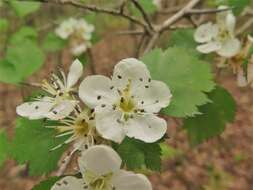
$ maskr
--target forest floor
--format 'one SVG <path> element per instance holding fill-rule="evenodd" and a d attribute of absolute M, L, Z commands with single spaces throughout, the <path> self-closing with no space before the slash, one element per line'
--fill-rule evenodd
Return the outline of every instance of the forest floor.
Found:
<path fill-rule="evenodd" d="M 173 149 L 173 155 L 171 159 L 164 161 L 162 173 L 152 175 L 150 178 L 153 184 L 155 190 L 253 190 L 253 116 L 253 89 L 242 89 L 236 86 L 235 77 L 229 72 L 225 71 L 220 74 L 219 78 L 219 83 L 229 90 L 237 102 L 238 108 L 235 123 L 228 125 L 222 136 L 213 139 L 195 148 L 190 147 L 187 136 L 180 126 L 172 121 L 168 120 L 168 133 L 170 137 L 167 142 Z M 110 75 L 114 64 L 121 59 L 134 55 L 133 39 L 127 37 L 119 36 L 113 38 L 107 37 L 93 49 L 94 61 L 96 68 L 96 72 L 100 74 Z M 0 84 L 0 126 L 5 127 L 12 137 L 15 124 L 15 107 L 22 102 L 22 98 L 29 90 L 28 86 L 22 90 L 16 86 Z M 37 178 L 26 176 L 25 167 L 17 166 L 13 160 L 8 160 L 0 171 L 0 190 L 29 190 L 41 180 Z M 71 59 L 67 52 L 63 52 L 57 59 L 52 55 L 49 56 L 47 61 L 42 70 L 29 79 L 29 81 L 37 82 L 48 74 L 55 66 L 54 62 L 60 59 L 65 67 L 69 65 Z M 133 45 L 124 46 L 125 43 Z M 90 73 L 87 69 L 85 72 Z"/>

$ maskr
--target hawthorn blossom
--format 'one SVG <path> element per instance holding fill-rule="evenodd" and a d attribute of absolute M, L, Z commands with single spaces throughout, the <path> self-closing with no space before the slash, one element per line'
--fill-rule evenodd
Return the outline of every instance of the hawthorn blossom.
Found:
<path fill-rule="evenodd" d="M 26 102 L 18 106 L 16 109 L 17 114 L 21 116 L 26 117 L 32 120 L 37 119 L 47 118 L 53 120 L 58 120 L 62 119 L 71 114 L 78 102 L 79 101 L 75 100 L 72 94 L 75 91 L 74 86 L 78 81 L 82 74 L 83 68 L 82 64 L 79 60 L 75 60 L 70 67 L 69 73 L 67 77 L 65 75 L 61 70 L 61 77 L 54 74 L 51 75 L 51 81 L 44 80 L 41 85 L 42 89 L 48 94 L 45 96 L 37 97 L 34 101 Z"/>
<path fill-rule="evenodd" d="M 57 137 L 55 138 L 66 136 L 71 136 L 62 144 L 60 144 L 52 149 L 50 150 L 52 151 L 61 147 L 66 144 L 73 142 L 74 142 L 74 150 L 71 152 L 73 153 L 77 150 L 84 151 L 90 147 L 97 144 L 102 144 L 103 140 L 96 131 L 94 118 L 94 114 L 92 110 L 91 111 L 87 110 L 79 111 L 78 106 L 77 107 L 73 115 L 74 116 L 69 116 L 59 121 L 60 123 L 54 126 L 47 126 L 47 128 L 51 128 L 55 129 L 58 133 Z"/>
<path fill-rule="evenodd" d="M 197 29 L 194 35 L 195 41 L 196 41 L 202 44 L 197 47 L 197 50 L 201 52 L 202 53 L 206 53 L 217 52 L 220 56 L 228 58 L 236 55 L 240 50 L 241 44 L 239 40 L 235 37 L 235 31 L 236 19 L 231 10 L 227 10 L 219 13 L 217 13 L 216 23 L 215 24 L 210 22 L 200 25 Z M 228 7 L 224 6 L 220 6 L 219 9 L 225 9 Z"/>
<path fill-rule="evenodd" d="M 112 79 L 101 75 L 88 76 L 81 84 L 79 90 L 79 96 L 87 106 L 95 109 L 95 114 L 96 128 L 98 132 L 103 138 L 111 140 L 118 143 L 122 142 L 125 136 L 136 138 L 148 143 L 154 142 L 163 137 L 167 129 L 167 124 L 165 120 L 157 116 L 158 112 L 169 105 L 172 96 L 167 85 L 161 81 L 151 80 L 150 74 L 145 64 L 138 60 L 133 58 L 129 58 L 121 61 L 115 66 Z"/>
<path fill-rule="evenodd" d="M 90 46 L 91 48 L 91 43 L 90 41 L 92 37 L 92 33 L 94 30 L 94 26 L 88 23 L 83 19 L 77 19 L 71 18 L 67 20 L 61 23 L 61 24 L 55 31 L 56 34 L 61 38 L 65 40 L 69 39 L 69 40 L 71 51 L 74 55 L 78 56 L 85 52 Z"/>
<path fill-rule="evenodd" d="M 72 176 L 68 176 L 63 178 L 54 184 L 51 190 L 152 190 L 152 186 L 147 177 L 141 174 L 137 174 L 120 169 L 122 161 L 118 154 L 111 148 L 107 146 L 103 145 L 98 145 L 90 148 L 82 154 L 79 160 L 79 165 L 82 178 L 77 178 Z"/>

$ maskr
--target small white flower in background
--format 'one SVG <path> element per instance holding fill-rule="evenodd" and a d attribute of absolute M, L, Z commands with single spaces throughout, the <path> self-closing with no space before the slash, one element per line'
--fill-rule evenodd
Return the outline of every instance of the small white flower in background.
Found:
<path fill-rule="evenodd" d="M 153 4 L 159 9 L 162 9 L 162 4 L 163 0 L 153 0 Z"/>
<path fill-rule="evenodd" d="M 122 142 L 125 136 L 132 137 L 149 143 L 154 142 L 162 138 L 166 132 L 167 128 L 167 124 L 165 120 L 157 116 L 158 112 L 169 105 L 172 96 L 169 89 L 166 84 L 160 81 L 151 80 L 150 74 L 145 64 L 138 60 L 133 58 L 129 58 L 121 61 L 115 66 L 112 79 L 101 75 L 95 75 L 87 77 L 81 84 L 79 90 L 79 96 L 87 106 L 95 109 L 95 114 L 96 128 L 98 132 L 103 138 L 111 140 L 118 143 Z"/>
<path fill-rule="evenodd" d="M 250 48 L 252 48 L 253 44 L 253 38 L 249 35 L 248 34 L 247 40 L 244 47 L 243 48 L 237 56 L 236 55 L 234 59 L 230 60 L 231 64 L 238 65 L 239 62 L 239 68 L 236 68 L 237 76 L 237 85 L 240 87 L 244 87 L 248 85 L 251 85 L 249 86 L 253 87 L 253 56 L 249 54 Z M 247 70 L 245 71 L 243 70 L 242 65 L 244 61 L 248 60 Z M 247 77 L 245 76 L 247 73 Z"/>
<path fill-rule="evenodd" d="M 65 39 L 69 39 L 70 46 L 71 50 L 72 53 L 77 56 L 83 53 L 90 47 L 91 47 L 91 43 L 90 41 L 92 37 L 92 33 L 94 32 L 94 26 L 88 23 L 83 19 L 79 19 L 69 18 L 69 19 L 61 23 L 61 24 L 55 31 L 56 34 L 61 38 L 67 40 Z"/>
<path fill-rule="evenodd" d="M 16 110 L 17 114 L 21 116 L 26 117 L 30 119 L 38 119 L 47 118 L 53 120 L 59 120 L 64 118 L 74 111 L 78 101 L 74 99 L 71 93 L 75 90 L 74 86 L 78 81 L 82 74 L 83 68 L 82 64 L 79 60 L 75 60 L 70 67 L 68 76 L 66 78 L 65 74 L 61 71 L 61 78 L 53 73 L 50 82 L 45 79 L 42 83 L 42 88 L 48 95 L 46 96 L 35 98 L 36 101 L 26 102 L 18 106 Z"/>
<path fill-rule="evenodd" d="M 83 153 L 79 159 L 79 165 L 82 176 L 82 179 L 70 176 L 62 178 L 62 179 L 55 183 L 51 190 L 152 190 L 152 186 L 147 177 L 141 174 L 137 174 L 120 169 L 122 161 L 118 154 L 111 148 L 107 146 L 103 145 L 98 145 L 92 147 Z"/>
<path fill-rule="evenodd" d="M 227 10 L 229 11 L 225 11 L 218 13 L 217 12 L 216 24 L 209 22 L 198 27 L 194 35 L 195 41 L 202 43 L 202 44 L 197 47 L 197 50 L 203 53 L 206 53 L 217 52 L 220 56 L 229 58 L 234 56 L 240 51 L 241 45 L 240 41 L 235 37 L 235 31 L 236 19 L 231 10 Z M 219 9 L 225 9 L 229 7 L 224 6 L 220 6 Z"/>

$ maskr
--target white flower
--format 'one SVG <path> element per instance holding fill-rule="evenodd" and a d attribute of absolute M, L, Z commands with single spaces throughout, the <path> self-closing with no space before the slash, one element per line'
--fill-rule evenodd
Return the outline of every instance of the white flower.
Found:
<path fill-rule="evenodd" d="M 164 0 L 153 0 L 153 4 L 159 9 L 162 9 L 162 1 Z"/>
<path fill-rule="evenodd" d="M 79 160 L 79 164 L 80 170 L 82 174 L 82 178 L 70 177 L 72 176 L 65 177 L 55 183 L 51 190 L 152 190 L 151 184 L 145 176 L 141 174 L 137 174 L 120 169 L 122 161 L 118 154 L 111 148 L 107 146 L 103 145 L 98 145 L 92 147 L 83 153 Z"/>
<path fill-rule="evenodd" d="M 138 60 L 133 58 L 121 60 L 115 67 L 112 79 L 100 75 L 88 76 L 81 84 L 79 90 L 79 96 L 87 106 L 95 109 L 95 118 L 97 130 L 103 138 L 112 140 L 119 143 L 123 140 L 125 136 L 132 137 L 139 139 L 145 142 L 154 142 L 160 139 L 166 133 L 167 125 L 166 121 L 160 118 L 156 115 L 161 109 L 169 105 L 171 98 L 171 94 L 169 89 L 165 83 L 151 79 L 150 74 L 145 64 Z"/>
<path fill-rule="evenodd" d="M 50 150 L 52 151 L 61 147 L 66 144 L 73 142 L 75 142 L 74 145 L 74 150 L 71 152 L 75 152 L 77 150 L 84 151 L 90 147 L 96 144 L 102 144 L 103 139 L 100 137 L 96 131 L 94 119 L 94 114 L 93 110 L 89 111 L 90 110 L 87 110 L 80 112 L 78 108 L 76 108 L 74 113 L 73 115 L 75 116 L 68 116 L 67 118 L 60 120 L 60 124 L 53 126 L 47 126 L 47 128 L 52 128 L 56 129 L 59 134 L 56 137 L 70 136 L 64 143 L 57 146 Z"/>
<path fill-rule="evenodd" d="M 90 41 L 92 36 L 92 32 L 94 32 L 94 26 L 90 24 L 88 24 L 85 20 L 81 19 L 77 19 L 71 18 L 61 23 L 61 24 L 55 31 L 58 36 L 63 39 L 69 39 L 70 43 L 71 52 L 75 55 L 77 56 L 81 54 L 87 50 L 91 45 Z"/>
<path fill-rule="evenodd" d="M 225 57 L 231 57 L 236 55 L 240 50 L 241 44 L 239 40 L 235 37 L 235 29 L 236 19 L 231 10 L 227 10 L 229 11 L 225 11 L 218 13 L 217 14 L 217 22 L 218 23 L 214 24 L 210 22 L 199 26 L 194 35 L 195 40 L 200 43 L 203 43 L 197 47 L 197 50 L 203 53 L 206 53 L 217 52 L 220 56 Z M 219 9 L 225 9 L 228 7 L 224 6 L 220 6 Z"/>
<path fill-rule="evenodd" d="M 18 115 L 32 119 L 38 119 L 47 118 L 53 120 L 57 120 L 62 119 L 69 115 L 74 109 L 77 103 L 77 99 L 76 101 L 71 94 L 74 90 L 73 86 L 74 86 L 82 75 L 83 67 L 79 60 L 75 60 L 71 65 L 69 73 L 67 78 L 63 72 L 61 72 L 61 78 L 54 74 L 52 75 L 51 82 L 44 80 L 42 84 L 42 89 L 46 91 L 48 95 L 43 97 L 39 97 L 35 99 L 35 101 L 30 102 L 26 102 L 17 107 L 16 111 Z"/>

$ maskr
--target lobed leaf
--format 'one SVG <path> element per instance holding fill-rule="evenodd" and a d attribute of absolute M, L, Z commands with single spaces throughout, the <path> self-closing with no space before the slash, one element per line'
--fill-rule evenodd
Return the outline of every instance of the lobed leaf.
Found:
<path fill-rule="evenodd" d="M 123 164 L 127 166 L 128 169 L 132 170 L 141 169 L 144 167 L 148 169 L 159 171 L 161 170 L 161 149 L 159 145 L 159 142 L 155 143 L 145 143 L 139 140 L 134 139 L 126 137 L 123 142 L 119 145 L 114 145 L 114 149 L 118 152 L 121 157 L 123 161 Z"/>
<path fill-rule="evenodd" d="M 56 146 L 64 142 L 65 138 L 55 138 L 55 131 L 44 127 L 50 124 L 41 120 L 30 120 L 23 118 L 17 118 L 17 124 L 15 132 L 15 136 L 11 145 L 11 154 L 16 161 L 20 164 L 29 163 L 29 173 L 32 175 L 41 175 L 46 174 L 52 171 L 57 168 L 57 164 L 60 158 L 66 147 L 66 146 L 58 149 L 51 152 L 50 150 Z"/>
<path fill-rule="evenodd" d="M 151 75 L 153 79 L 163 81 L 168 85 L 172 92 L 173 97 L 171 102 L 169 106 L 163 110 L 163 113 L 169 115 L 177 117 L 183 117 L 196 115 L 202 113 L 198 110 L 197 106 L 203 105 L 209 102 L 209 100 L 205 93 L 211 91 L 214 87 L 214 82 L 212 81 L 212 77 L 211 68 L 209 64 L 203 61 L 198 59 L 196 56 L 186 49 L 181 47 L 172 47 L 174 48 L 169 48 L 163 52 L 162 50 L 156 49 L 148 53 L 142 58 L 143 62 L 147 65 L 150 71 Z"/>
<path fill-rule="evenodd" d="M 224 88 L 217 86 L 216 89 L 209 93 L 208 96 L 212 102 L 202 106 L 198 109 L 204 114 L 191 118 L 184 119 L 184 123 L 183 127 L 187 132 L 191 142 L 194 145 L 199 144 L 210 138 L 220 135 L 224 131 L 227 122 L 232 122 L 234 119 L 236 111 L 236 103 L 232 97 Z"/>

